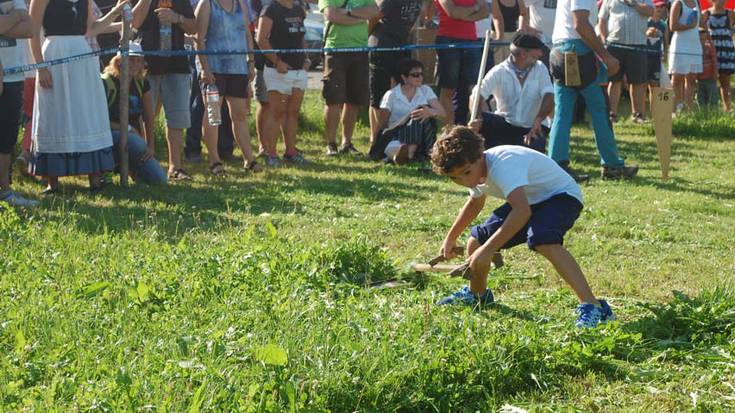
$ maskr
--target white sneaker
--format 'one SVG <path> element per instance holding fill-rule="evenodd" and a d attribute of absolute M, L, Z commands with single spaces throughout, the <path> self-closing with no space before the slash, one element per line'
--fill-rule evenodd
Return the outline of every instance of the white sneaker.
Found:
<path fill-rule="evenodd" d="M 8 205 L 26 208 L 30 208 L 38 206 L 40 202 L 39 201 L 27 199 L 16 193 L 12 191 L 7 191 L 4 196 L 0 198 L 0 202 L 4 202 L 8 204 Z"/>

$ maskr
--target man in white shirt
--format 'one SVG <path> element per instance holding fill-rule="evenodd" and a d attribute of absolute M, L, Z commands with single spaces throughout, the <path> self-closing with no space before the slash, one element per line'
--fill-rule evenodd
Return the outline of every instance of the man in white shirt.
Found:
<path fill-rule="evenodd" d="M 648 53 L 646 35 L 648 20 L 653 14 L 653 5 L 651 0 L 604 0 L 599 12 L 599 29 L 600 37 L 605 39 L 609 52 L 619 60 L 621 68 L 615 75 L 611 75 L 608 91 L 610 98 L 610 119 L 613 123 L 617 121 L 618 105 L 620 99 L 623 76 L 627 78 L 630 88 L 632 111 L 632 120 L 636 123 L 644 123 L 645 99 L 648 80 Z"/>
<path fill-rule="evenodd" d="M 553 88 L 547 67 L 539 61 L 542 54 L 543 43 L 539 38 L 531 34 L 517 33 L 512 39 L 510 47 L 511 54 L 509 58 L 492 68 L 485 76 L 479 86 L 481 101 L 482 118 L 471 122 L 470 127 L 485 138 L 485 148 L 503 145 L 524 145 L 544 153 L 549 123 L 547 119 L 554 107 Z M 486 102 L 491 95 L 495 98 L 497 106 L 495 113 L 489 112 Z"/>
<path fill-rule="evenodd" d="M 626 166 L 623 159 L 619 155 L 615 137 L 608 119 L 608 111 L 603 92 L 599 85 L 607 80 L 608 72 L 613 75 L 619 70 L 619 61 L 607 51 L 595 32 L 594 27 L 597 20 L 597 5 L 595 0 L 558 0 L 552 40 L 554 45 L 550 60 L 551 69 L 555 82 L 554 88 L 555 102 L 554 118 L 551 129 L 548 155 L 579 182 L 589 178 L 571 172 L 569 166 L 569 142 L 575 104 L 578 94 L 583 97 L 592 119 L 596 145 L 601 158 L 603 179 L 631 179 L 637 174 L 638 166 Z M 571 55 L 575 55 L 578 66 L 579 79 L 566 79 L 565 63 L 573 60 Z M 600 63 L 595 55 L 599 56 Z"/>

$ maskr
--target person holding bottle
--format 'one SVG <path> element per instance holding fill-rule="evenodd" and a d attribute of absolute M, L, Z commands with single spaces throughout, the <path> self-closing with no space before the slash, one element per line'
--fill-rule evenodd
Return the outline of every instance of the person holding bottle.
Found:
<path fill-rule="evenodd" d="M 248 121 L 249 104 L 248 92 L 255 73 L 251 54 L 245 59 L 240 55 L 198 55 L 200 79 L 206 109 L 202 123 L 204 141 L 207 148 L 210 173 L 221 176 L 225 171 L 218 154 L 217 148 L 220 107 L 222 100 L 226 101 L 229 109 L 234 137 L 243 154 L 244 168 L 252 172 L 259 172 L 263 169 L 256 161 L 251 148 Z M 197 33 L 196 50 L 253 50 L 253 42 L 249 28 L 249 15 L 247 6 L 240 0 L 201 0 L 196 10 Z"/>
<path fill-rule="evenodd" d="M 182 153 L 184 130 L 190 127 L 190 114 L 189 101 L 191 74 L 186 56 L 146 56 L 148 78 L 156 107 L 162 103 L 166 118 L 166 132 L 169 154 L 168 176 L 171 181 L 190 180 L 190 176 L 182 167 Z M 140 42 L 144 51 L 159 50 L 184 50 L 184 34 L 195 34 L 196 28 L 193 9 L 189 0 L 140 0 L 133 9 L 132 27 L 138 31 L 136 42 Z"/>

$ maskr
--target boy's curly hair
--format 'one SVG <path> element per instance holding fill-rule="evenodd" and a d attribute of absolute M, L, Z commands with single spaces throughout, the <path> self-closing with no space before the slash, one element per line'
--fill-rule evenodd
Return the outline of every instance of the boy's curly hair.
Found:
<path fill-rule="evenodd" d="M 482 156 L 484 149 L 484 139 L 478 135 L 469 128 L 465 126 L 448 126 L 443 128 L 441 137 L 435 143 L 431 155 L 432 168 L 437 174 L 445 175 L 456 168 L 469 163 L 474 163 Z"/>

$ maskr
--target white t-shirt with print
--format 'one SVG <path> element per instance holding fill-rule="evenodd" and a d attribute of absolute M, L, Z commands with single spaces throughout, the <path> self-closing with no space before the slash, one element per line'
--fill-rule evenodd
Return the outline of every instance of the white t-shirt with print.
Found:
<path fill-rule="evenodd" d="M 25 65 L 23 52 L 18 46 L 19 43 L 28 41 L 25 39 L 16 39 L 0 35 L 0 61 L 5 69 Z M 0 15 L 6 15 L 15 10 L 22 10 L 27 11 L 27 7 L 24 0 L 11 0 L 0 2 Z M 24 77 L 23 73 L 16 73 L 4 76 L 3 82 L 7 83 L 14 82 L 23 81 Z"/>
<path fill-rule="evenodd" d="M 593 28 L 596 26 L 598 14 L 598 8 L 595 0 L 558 0 L 553 31 L 552 39 L 554 43 L 560 42 L 564 40 L 581 38 L 574 28 L 573 15 L 573 11 L 585 10 L 589 12 L 589 20 L 590 24 Z"/>
<path fill-rule="evenodd" d="M 542 33 L 541 39 L 546 43 L 550 42 L 554 27 L 557 4 L 557 0 L 526 0 L 525 3 L 529 10 L 529 19 L 530 27 L 534 28 Z"/>
<path fill-rule="evenodd" d="M 488 172 L 487 178 L 485 183 L 470 189 L 470 196 L 479 199 L 483 194 L 506 200 L 511 191 L 524 186 L 529 205 L 537 204 L 557 195 L 565 193 L 584 203 L 580 187 L 576 183 L 554 160 L 539 152 L 525 147 L 513 145 L 502 145 L 486 150 L 484 154 Z"/>
<path fill-rule="evenodd" d="M 385 92 L 380 104 L 380 108 L 390 111 L 389 126 L 393 125 L 413 110 L 422 105 L 429 105 L 430 101 L 437 99 L 437 97 L 432 89 L 426 85 L 422 85 L 418 87 L 413 98 L 409 101 L 403 93 L 400 84 Z"/>

